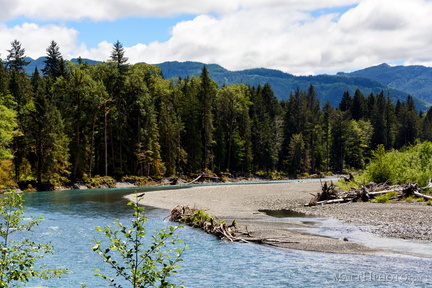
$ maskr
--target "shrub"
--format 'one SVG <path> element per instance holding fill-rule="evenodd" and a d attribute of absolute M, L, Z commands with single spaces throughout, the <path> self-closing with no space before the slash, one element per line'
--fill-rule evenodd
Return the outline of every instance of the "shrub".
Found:
<path fill-rule="evenodd" d="M 133 206 L 134 210 L 134 216 L 130 226 L 125 226 L 117 219 L 115 224 L 119 229 L 113 229 L 110 225 L 103 228 L 98 227 L 97 231 L 101 232 L 108 240 L 108 244 L 104 245 L 102 241 L 98 240 L 94 241 L 93 251 L 100 255 L 104 260 L 114 271 L 117 277 L 120 277 L 131 283 L 133 288 L 150 287 L 175 287 L 177 286 L 169 282 L 168 277 L 181 267 L 176 265 L 182 260 L 183 249 L 173 247 L 182 241 L 175 237 L 175 232 L 178 227 L 169 227 L 155 232 L 151 237 L 151 241 L 145 241 L 146 232 L 145 223 L 147 219 L 144 214 L 144 208 L 138 206 L 138 203 L 131 202 L 127 204 Z M 112 287 L 122 287 L 115 278 L 99 273 L 96 275 L 110 282 Z"/>
<path fill-rule="evenodd" d="M 192 215 L 188 218 L 188 221 L 195 227 L 201 227 L 203 222 L 210 222 L 212 218 L 208 213 L 201 209 L 197 209 L 199 210 L 195 210 Z"/>
<path fill-rule="evenodd" d="M 426 186 L 430 177 L 432 174 L 432 142 L 425 142 L 399 150 L 386 152 L 383 145 L 379 145 L 376 150 L 372 152 L 372 160 L 371 162 L 365 171 L 364 176 L 366 181 L 380 183 L 386 182 L 390 184 L 402 184 L 410 182 L 417 182 L 421 186 Z"/>
<path fill-rule="evenodd" d="M 42 218 L 33 217 L 25 220 L 24 213 L 25 209 L 23 205 L 22 195 L 11 191 L 0 199 L 0 287 L 17 287 L 35 277 L 45 279 L 58 277 L 68 272 L 66 269 L 51 269 L 36 265 L 36 260 L 42 258 L 44 254 L 53 253 L 53 247 L 49 244 L 36 243 L 23 236 L 23 234 L 18 237 L 14 237 L 15 232 L 25 233 L 29 232 L 43 220 Z"/>
<path fill-rule="evenodd" d="M 116 182 L 113 178 L 109 176 L 102 176 L 104 177 L 97 176 L 93 177 L 95 178 L 90 178 L 86 179 L 85 183 L 88 188 L 99 188 L 105 186 L 106 186 L 110 188 L 115 188 L 116 184 Z"/>

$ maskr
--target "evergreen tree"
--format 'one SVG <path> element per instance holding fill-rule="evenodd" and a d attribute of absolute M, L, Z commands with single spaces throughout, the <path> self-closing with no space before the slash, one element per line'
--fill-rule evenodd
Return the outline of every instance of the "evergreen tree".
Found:
<path fill-rule="evenodd" d="M 406 145 L 414 144 L 419 135 L 420 118 L 416 111 L 415 105 L 412 96 L 409 95 L 405 103 L 400 104 L 397 110 L 397 118 L 399 122 L 399 128 L 396 146 L 396 148 L 400 148 Z"/>
<path fill-rule="evenodd" d="M 37 68 L 32 76 L 31 80 L 34 96 L 34 110 L 31 114 L 30 123 L 26 124 L 30 127 L 28 133 L 30 137 L 29 143 L 32 148 L 30 152 L 29 158 L 35 172 L 38 185 L 45 183 L 55 185 L 60 185 L 64 183 L 69 175 L 69 155 L 68 150 L 69 140 L 64 131 L 64 127 L 60 112 L 49 97 L 47 91 L 50 88 L 46 86 L 48 82 L 40 77 Z"/>
<path fill-rule="evenodd" d="M 53 40 L 52 42 L 51 40 L 50 46 L 46 49 L 47 53 L 46 59 L 44 60 L 45 66 L 42 70 L 43 74 L 44 75 L 55 80 L 58 77 L 65 75 L 65 62 L 60 52 L 58 44 Z"/>
<path fill-rule="evenodd" d="M 202 150 L 200 113 L 200 103 L 198 97 L 198 93 L 200 84 L 198 78 L 193 78 L 191 79 L 180 80 L 179 84 L 177 88 L 180 92 L 180 102 L 179 113 L 185 128 L 181 135 L 181 141 L 186 153 L 186 162 L 182 170 L 189 173 L 196 172 L 201 170 L 202 156 L 203 148 Z"/>
<path fill-rule="evenodd" d="M 29 62 L 25 60 L 26 56 L 25 55 L 25 49 L 21 47 L 21 43 L 17 40 L 13 40 L 15 41 L 11 42 L 11 46 L 12 46 L 10 50 L 7 50 L 9 53 L 7 57 L 7 66 L 11 72 L 12 71 L 13 71 L 17 73 L 21 73 L 25 72 L 23 68 L 29 64 Z"/>
<path fill-rule="evenodd" d="M 422 120 L 421 125 L 421 140 L 424 141 L 428 141 L 432 142 L 432 107 L 430 108 L 429 108 L 425 116 Z"/>
<path fill-rule="evenodd" d="M 396 116 L 395 107 L 392 102 L 390 95 L 387 97 L 386 116 L 386 120 L 385 118 L 387 130 L 386 129 L 387 136 L 386 134 L 387 141 L 387 145 L 389 146 L 385 147 L 389 150 L 394 148 L 396 137 L 396 129 L 397 123 Z"/>
<path fill-rule="evenodd" d="M 339 110 L 343 112 L 348 111 L 350 111 L 352 107 L 353 101 L 352 97 L 351 97 L 349 92 L 347 91 L 346 90 L 343 94 L 341 101 L 338 108 L 339 108 Z"/>
<path fill-rule="evenodd" d="M 367 101 L 365 97 L 358 88 L 356 90 L 352 100 L 352 105 L 350 109 L 352 119 L 356 120 L 367 119 L 367 113 L 366 108 L 367 110 Z"/>
<path fill-rule="evenodd" d="M 321 147 L 321 135 L 322 129 L 321 125 L 322 121 L 322 112 L 321 112 L 319 99 L 317 97 L 314 86 L 311 84 L 308 89 L 307 96 L 307 103 L 306 122 L 304 136 L 306 143 L 306 161 L 307 168 L 311 173 L 315 173 L 317 169 L 321 167 L 322 156 Z"/>
<path fill-rule="evenodd" d="M 113 61 L 116 65 L 118 70 L 121 74 L 125 74 L 127 72 L 128 68 L 129 65 L 127 63 L 128 59 L 125 55 L 125 50 L 122 44 L 118 39 L 113 45 L 112 51 L 111 54 L 111 61 Z"/>
<path fill-rule="evenodd" d="M 72 180 L 82 179 L 88 173 L 89 169 L 88 165 L 91 153 L 92 134 L 92 127 L 94 114 L 101 109 L 106 97 L 106 91 L 102 81 L 96 81 L 92 76 L 92 71 L 84 65 L 78 65 L 69 64 L 68 78 L 60 77 L 56 82 L 53 88 L 57 98 L 63 99 L 61 108 L 65 121 L 65 128 L 70 138 L 70 142 L 69 149 L 71 156 L 70 160 L 71 164 L 71 176 Z"/>
<path fill-rule="evenodd" d="M 331 129 L 332 142 L 331 149 L 331 164 L 332 170 L 337 171 L 343 171 L 344 167 L 344 162 L 346 151 L 346 139 L 344 134 L 347 129 L 347 125 L 348 121 L 346 118 L 346 112 L 342 112 L 341 110 L 337 109 L 333 114 Z"/>
<path fill-rule="evenodd" d="M 302 153 L 301 166 L 300 172 L 310 172 L 314 173 L 321 165 L 322 160 L 321 133 L 322 114 L 319 101 L 316 94 L 314 86 L 310 85 L 306 93 L 297 87 L 295 93 L 291 95 L 286 107 L 284 126 L 284 139 L 281 158 L 298 159 L 289 154 L 293 147 L 290 143 L 292 139 L 299 139 L 299 135 L 293 138 L 294 135 L 302 134 L 301 141 L 302 139 L 304 150 Z M 285 166 L 290 173 L 298 173 L 299 163 L 291 163 L 289 159 Z"/>
<path fill-rule="evenodd" d="M 328 101 L 327 101 L 323 108 L 323 121 L 322 125 L 323 137 L 323 166 L 325 170 L 325 171 L 329 171 L 330 167 L 330 161 L 331 157 L 330 155 L 331 151 L 332 137 L 331 133 L 332 127 L 332 120 L 334 116 L 335 111 L 330 102 Z"/>
<path fill-rule="evenodd" d="M 249 107 L 251 104 L 249 97 L 249 90 L 245 85 L 235 84 L 230 86 L 225 86 L 220 89 L 216 97 L 215 105 L 216 127 L 215 164 L 219 171 L 242 172 L 250 172 L 250 164 L 251 160 L 250 149 L 250 130 Z"/>
<path fill-rule="evenodd" d="M 136 161 L 129 161 L 136 165 L 130 166 L 133 172 L 137 172 L 143 176 L 155 175 L 160 176 L 165 174 L 166 168 L 162 160 L 161 151 L 160 132 L 158 124 L 158 119 L 156 105 L 157 93 L 161 96 L 165 94 L 166 88 L 160 83 L 164 83 L 161 74 L 160 68 L 152 65 L 140 64 L 136 64 L 131 67 L 129 75 L 126 82 L 126 90 L 132 98 L 129 100 L 134 101 L 129 105 L 128 130 L 124 133 L 131 138 L 132 155 L 127 158 L 131 159 L 133 155 Z M 128 155 L 127 150 L 125 154 Z"/>
<path fill-rule="evenodd" d="M 198 92 L 198 99 L 200 107 L 200 116 L 199 114 L 200 121 L 202 153 L 202 161 L 201 166 L 202 170 L 211 169 L 213 161 L 213 155 L 212 150 L 214 142 L 213 136 L 214 130 L 214 122 L 213 108 L 214 100 L 216 95 L 217 85 L 210 77 L 206 66 L 204 66 L 201 73 L 200 78 L 200 84 Z"/>
<path fill-rule="evenodd" d="M 0 95 L 5 95 L 9 94 L 9 76 L 8 71 L 1 58 L 0 59 Z"/>
<path fill-rule="evenodd" d="M 373 113 L 375 105 L 375 101 L 376 99 L 373 93 L 370 93 L 367 98 L 367 100 L 366 119 L 371 121 L 373 117 Z"/>
<path fill-rule="evenodd" d="M 27 155 L 29 151 L 28 138 L 26 134 L 26 129 L 25 122 L 31 111 L 33 103 L 32 102 L 32 95 L 29 80 L 25 72 L 24 67 L 30 63 L 25 60 L 25 49 L 21 47 L 21 43 L 15 39 L 11 44 L 11 49 L 6 51 L 10 52 L 8 53 L 6 65 L 8 68 L 10 77 L 9 86 L 9 91 L 13 98 L 13 102 L 16 103 L 15 109 L 17 113 L 18 133 L 16 133 L 13 143 L 14 157 L 14 167 L 16 180 L 19 181 L 21 177 L 21 172 L 25 165 Z"/>
<path fill-rule="evenodd" d="M 375 149 L 381 143 L 387 150 L 391 143 L 388 138 L 388 128 L 386 119 L 387 117 L 387 108 L 388 108 L 386 99 L 384 95 L 383 91 L 382 91 L 376 95 L 371 121 L 373 128 L 372 145 Z"/>
<path fill-rule="evenodd" d="M 301 134 L 296 134 L 292 135 L 291 140 L 289 143 L 289 151 L 288 155 L 289 167 L 289 172 L 294 174 L 298 174 L 304 172 L 305 170 L 304 166 L 305 150 L 305 144 L 303 140 L 303 135 Z"/>
<path fill-rule="evenodd" d="M 157 103 L 156 108 L 158 116 L 158 125 L 160 132 L 161 153 L 162 159 L 166 167 L 166 174 L 169 176 L 174 176 L 182 172 L 182 169 L 186 161 L 186 152 L 181 143 L 181 136 L 185 128 L 179 113 L 180 91 L 172 87 L 172 83 L 164 79 L 160 79 L 161 84 L 160 88 L 162 88 L 157 96 L 156 103 Z"/>
<path fill-rule="evenodd" d="M 250 109 L 252 124 L 252 138 L 254 141 L 253 149 L 254 159 L 253 164 L 255 170 L 265 170 L 268 174 L 276 168 L 280 146 L 280 141 L 278 137 L 279 128 L 277 123 L 281 113 L 281 109 L 277 100 L 270 86 L 267 82 L 263 87 L 258 86 L 256 89 L 251 89 L 251 99 L 254 104 Z"/>

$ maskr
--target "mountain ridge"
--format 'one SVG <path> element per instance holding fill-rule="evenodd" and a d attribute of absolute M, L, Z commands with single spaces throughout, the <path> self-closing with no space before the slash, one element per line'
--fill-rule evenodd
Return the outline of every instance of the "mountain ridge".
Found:
<path fill-rule="evenodd" d="M 369 67 L 349 73 L 340 72 L 336 75 L 342 75 L 350 77 L 367 77 L 378 81 L 390 87 L 404 91 L 427 102 L 432 103 L 432 68 L 419 65 L 401 66 L 403 65 L 395 66 L 391 66 L 385 63 L 383 63 L 378 65 Z"/>
<path fill-rule="evenodd" d="M 176 61 L 169 61 L 154 65 L 158 65 L 166 79 L 199 76 L 205 64 L 210 76 L 220 86 L 240 83 L 255 86 L 262 85 L 269 83 L 278 99 L 285 100 L 298 88 L 306 91 L 311 83 L 315 87 L 318 97 L 323 106 L 328 100 L 333 106 L 337 107 L 345 91 L 349 91 L 352 96 L 357 88 L 366 96 L 372 93 L 376 94 L 383 91 L 386 95 L 390 95 L 393 101 L 405 101 L 408 95 L 413 96 L 417 108 L 421 111 L 426 111 L 432 102 L 432 69 L 424 66 L 399 66 L 393 67 L 385 63 L 349 73 L 339 72 L 335 75 L 322 74 L 313 76 L 297 76 L 274 69 L 262 68 L 255 68 L 238 71 L 231 71 L 217 64 L 208 64 L 191 61 L 182 62 Z M 36 67 L 40 70 L 44 67 L 44 56 L 35 60 L 26 58 L 30 63 L 25 69 L 28 74 L 32 74 Z M 81 60 L 90 64 L 95 64 L 100 62 L 88 59 Z M 70 60 L 76 63 L 78 59 Z M 407 78 L 409 74 L 412 78 Z"/>

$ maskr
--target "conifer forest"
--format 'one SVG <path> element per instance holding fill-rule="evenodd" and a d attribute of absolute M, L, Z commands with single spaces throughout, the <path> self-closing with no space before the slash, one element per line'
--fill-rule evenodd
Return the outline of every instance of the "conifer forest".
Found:
<path fill-rule="evenodd" d="M 25 49 L 16 39 L 0 63 L 0 183 L 5 186 L 22 183 L 34 183 L 38 185 L 59 185 L 97 176 L 110 176 L 118 180 L 128 176 L 159 177 L 172 177 L 208 171 L 236 176 L 264 175 L 271 178 L 277 175 L 295 176 L 366 168 L 372 153 L 381 143 L 386 150 L 399 149 L 419 142 L 432 140 L 432 109 L 426 112 L 418 112 L 410 95 L 405 102 L 393 103 L 391 96 L 383 93 L 364 95 L 359 89 L 352 95 L 346 91 L 337 108 L 328 103 L 319 103 L 313 84 L 306 90 L 287 91 L 287 100 L 277 100 L 269 83 L 254 87 L 241 84 L 218 86 L 204 66 L 199 77 L 165 79 L 158 66 L 139 63 L 129 64 L 122 44 L 117 40 L 107 61 L 93 65 L 81 60 L 75 63 L 65 61 L 56 42 L 52 41 L 47 50 L 44 70 L 35 70 L 30 76 L 25 73 Z"/>

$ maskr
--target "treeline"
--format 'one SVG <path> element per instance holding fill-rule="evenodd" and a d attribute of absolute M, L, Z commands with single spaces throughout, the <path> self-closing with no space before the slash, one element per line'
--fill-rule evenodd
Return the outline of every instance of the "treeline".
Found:
<path fill-rule="evenodd" d="M 129 65 L 121 42 L 115 42 L 109 61 L 90 66 L 82 61 L 75 64 L 64 60 L 55 41 L 48 46 L 44 69 L 35 71 L 30 77 L 25 73 L 25 49 L 15 39 L 5 61 L 0 61 L 0 181 L 6 183 L 13 180 L 17 183 L 31 181 L 56 185 L 104 174 L 119 179 L 125 176 L 164 176 L 187 175 L 201 171 L 226 172 L 236 175 L 249 175 L 259 172 L 270 176 L 275 172 L 291 175 L 364 168 L 372 150 L 382 143 L 387 150 L 400 148 L 420 140 L 432 140 L 432 109 L 425 115 L 417 113 L 411 96 L 403 103 L 393 104 L 389 95 L 383 93 L 364 95 L 358 89 L 353 96 L 345 92 L 338 108 L 332 107 L 330 103 L 320 104 L 312 84 L 306 92 L 298 89 L 285 101 L 278 101 L 269 85 L 254 87 L 238 84 L 220 87 L 211 78 L 204 65 L 200 77 L 166 80 L 157 66 L 142 64 Z"/>

